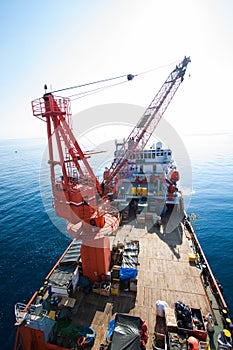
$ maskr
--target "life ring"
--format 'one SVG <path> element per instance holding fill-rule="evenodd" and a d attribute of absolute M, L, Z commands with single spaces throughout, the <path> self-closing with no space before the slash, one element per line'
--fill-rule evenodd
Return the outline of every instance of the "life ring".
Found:
<path fill-rule="evenodd" d="M 194 337 L 192 336 L 190 336 L 187 340 L 188 344 L 192 350 L 198 350 L 199 344 L 198 340 Z"/>
<path fill-rule="evenodd" d="M 77 341 L 77 346 L 79 347 L 83 347 L 85 344 L 85 337 L 84 336 L 80 336 Z"/>

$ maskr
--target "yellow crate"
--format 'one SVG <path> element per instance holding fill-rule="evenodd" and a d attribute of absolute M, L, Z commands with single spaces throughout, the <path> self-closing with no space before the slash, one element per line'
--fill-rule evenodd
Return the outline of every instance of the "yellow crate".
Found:
<path fill-rule="evenodd" d="M 111 286 L 111 294 L 115 295 L 119 295 L 120 291 L 120 280 L 118 279 L 113 279 Z"/>
<path fill-rule="evenodd" d="M 52 310 L 51 310 L 48 315 L 49 318 L 53 320 L 55 320 L 56 316 L 56 311 Z"/>
<path fill-rule="evenodd" d="M 191 262 L 195 263 L 196 259 L 196 254 L 192 253 L 189 253 L 188 256 L 188 261 Z"/>

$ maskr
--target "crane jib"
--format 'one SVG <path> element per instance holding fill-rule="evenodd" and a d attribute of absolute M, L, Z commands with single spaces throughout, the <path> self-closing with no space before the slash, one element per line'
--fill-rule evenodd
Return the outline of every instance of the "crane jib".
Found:
<path fill-rule="evenodd" d="M 165 111 L 175 94 L 175 93 L 182 82 L 185 74 L 188 63 L 191 62 L 190 57 L 185 56 L 181 63 L 175 67 L 175 68 L 170 74 L 136 125 L 128 137 L 122 145 L 118 153 L 110 167 L 108 173 L 108 177 L 104 179 L 104 184 L 112 188 L 114 193 L 114 189 L 116 186 L 116 177 L 121 173 L 122 175 L 128 166 L 128 162 L 136 149 L 138 157 L 157 126 Z M 139 144 L 143 139 L 143 144 Z"/>

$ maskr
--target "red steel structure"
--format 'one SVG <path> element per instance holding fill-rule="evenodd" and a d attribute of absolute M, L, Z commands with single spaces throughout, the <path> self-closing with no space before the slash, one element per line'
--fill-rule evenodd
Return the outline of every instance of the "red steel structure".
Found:
<path fill-rule="evenodd" d="M 54 97 L 51 93 L 46 93 L 43 97 L 32 102 L 33 115 L 47 122 L 47 131 L 50 169 L 52 189 L 56 214 L 69 222 L 67 229 L 72 236 L 75 231 L 75 237 L 82 239 L 81 253 L 83 274 L 93 281 L 97 280 L 99 276 L 107 273 L 111 255 L 109 238 L 104 236 L 110 235 L 119 227 L 119 213 L 115 209 L 111 208 L 109 200 L 101 197 L 102 193 L 100 184 L 86 158 L 90 155 L 82 151 L 72 131 L 70 123 L 71 112 L 69 99 L 60 97 Z M 59 165 L 58 174 L 55 167 Z M 62 169 L 62 177 L 60 175 Z"/>
<path fill-rule="evenodd" d="M 97 227 L 103 227 L 106 213 L 115 217 L 116 213 L 113 213 L 108 201 L 101 198 L 102 192 L 100 184 L 87 160 L 88 154 L 83 152 L 73 134 L 70 122 L 71 116 L 70 101 L 68 98 L 56 97 L 47 92 L 42 98 L 32 101 L 33 115 L 46 122 L 47 126 L 47 130 L 49 157 L 48 162 L 50 166 L 51 181 L 54 200 L 54 205 L 57 215 L 64 218 L 73 224 L 82 221 Z M 59 173 L 57 176 L 56 167 L 60 166 Z M 60 170 L 62 170 L 62 176 L 60 176 Z"/>

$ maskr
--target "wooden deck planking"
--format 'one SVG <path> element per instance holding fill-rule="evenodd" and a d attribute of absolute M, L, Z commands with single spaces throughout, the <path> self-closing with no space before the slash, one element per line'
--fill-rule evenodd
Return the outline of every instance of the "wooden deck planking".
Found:
<path fill-rule="evenodd" d="M 174 309 L 174 303 L 179 300 L 192 307 L 201 309 L 203 314 L 210 312 L 209 307 L 201 281 L 196 267 L 190 264 L 188 260 L 188 253 L 190 252 L 189 243 L 184 236 L 180 242 L 180 245 L 174 244 L 172 240 L 165 242 L 165 237 L 162 239 L 155 234 L 146 234 L 140 240 L 140 264 L 138 278 L 138 287 L 137 296 L 134 314 L 143 318 L 147 321 L 149 328 L 150 342 L 147 347 L 150 348 L 154 330 L 156 315 L 156 307 L 155 305 L 157 300 L 162 300 L 166 301 L 171 309 Z"/>
<path fill-rule="evenodd" d="M 149 341 L 147 347 L 148 349 L 152 348 L 153 337 L 156 318 L 156 300 L 165 300 L 169 306 L 170 317 L 173 317 L 172 312 L 174 312 L 174 303 L 179 300 L 192 307 L 201 309 L 203 314 L 207 314 L 210 310 L 203 286 L 197 269 L 188 262 L 188 254 L 190 251 L 189 242 L 184 234 L 180 232 L 173 234 L 163 235 L 156 233 L 148 233 L 145 228 L 126 225 L 123 227 L 119 228 L 116 236 L 112 238 L 112 243 L 136 240 L 140 241 L 139 265 L 137 293 L 121 292 L 119 296 L 112 296 L 106 297 L 98 295 L 92 296 L 93 300 L 89 301 L 89 296 L 84 297 L 85 301 L 80 302 L 80 307 L 77 315 L 84 317 L 84 309 L 89 315 L 86 319 L 90 321 L 90 325 L 96 330 L 97 335 L 93 350 L 99 350 L 100 343 L 103 342 L 106 336 L 109 321 L 114 318 L 117 312 L 129 314 L 140 317 L 145 320 L 148 326 Z"/>
<path fill-rule="evenodd" d="M 191 306 L 196 307 L 197 302 L 202 305 L 206 312 L 210 309 L 206 300 L 205 293 L 197 270 L 195 266 L 190 265 L 188 261 L 189 245 L 184 236 L 183 243 L 179 246 L 180 258 L 178 259 L 172 252 L 169 245 L 163 242 L 159 242 L 159 238 L 154 235 L 149 235 L 151 236 L 140 239 L 141 248 L 141 252 L 145 257 L 141 257 L 140 260 L 141 264 L 138 279 L 139 277 L 139 286 L 154 286 L 154 298 L 155 302 L 170 290 L 170 295 L 169 300 L 171 300 L 173 306 L 175 301 L 183 299 L 180 297 L 184 294 L 185 299 L 190 301 Z M 147 248 L 149 244 L 150 248 L 148 250 Z M 166 297 L 162 299 L 166 301 Z"/>

